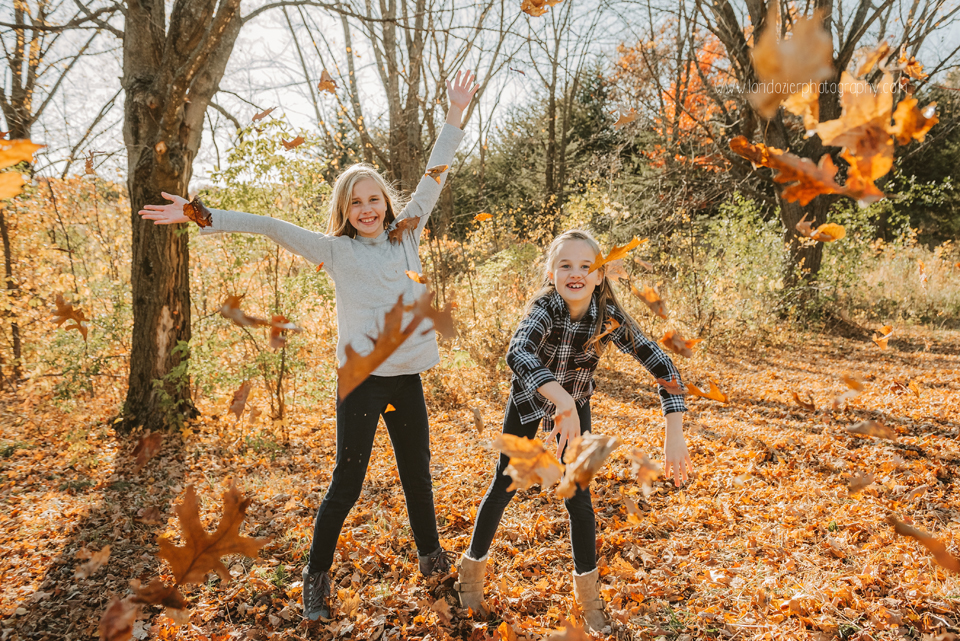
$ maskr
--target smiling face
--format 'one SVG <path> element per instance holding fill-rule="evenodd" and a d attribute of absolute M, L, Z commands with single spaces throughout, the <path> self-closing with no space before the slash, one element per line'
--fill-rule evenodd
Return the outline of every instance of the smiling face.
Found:
<path fill-rule="evenodd" d="M 603 276 L 601 270 L 588 271 L 596 257 L 596 253 L 587 241 L 575 239 L 563 241 L 558 250 L 552 269 L 548 274 L 556 289 L 567 304 L 575 320 L 585 312 L 595 289 L 600 283 Z"/>
<path fill-rule="evenodd" d="M 353 187 L 348 216 L 349 221 L 360 236 L 368 238 L 376 238 L 383 232 L 384 228 L 385 215 L 387 207 L 385 195 L 375 181 L 369 178 L 365 178 L 356 182 Z"/>

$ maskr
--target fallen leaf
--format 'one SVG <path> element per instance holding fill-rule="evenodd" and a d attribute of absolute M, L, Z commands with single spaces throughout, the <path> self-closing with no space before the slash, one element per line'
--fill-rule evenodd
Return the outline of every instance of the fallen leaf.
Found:
<path fill-rule="evenodd" d="M 664 319 L 668 319 L 664 301 L 660 297 L 656 288 L 646 287 L 642 290 L 638 290 L 635 286 L 631 284 L 631 292 L 646 304 L 653 314 Z"/>
<path fill-rule="evenodd" d="M 895 431 L 881 422 L 874 420 L 864 420 L 846 428 L 847 433 L 863 436 L 869 436 L 891 440 L 896 440 L 897 436 Z"/>
<path fill-rule="evenodd" d="M 99 626 L 100 641 L 128 641 L 132 639 L 134 623 L 140 615 L 140 606 L 129 599 L 121 600 L 117 597 L 113 597 L 108 607 L 101 618 Z"/>
<path fill-rule="evenodd" d="M 479 222 L 483 222 L 492 219 L 493 215 L 489 213 L 485 212 L 481 212 L 474 217 L 474 221 Z"/>
<path fill-rule="evenodd" d="M 590 264 L 589 271 L 591 272 L 612 261 L 624 258 L 628 252 L 634 249 L 642 243 L 647 242 L 647 238 L 642 240 L 634 237 L 630 242 L 622 246 L 614 246 L 606 257 L 603 256 L 602 252 L 597 255 L 594 261 Z"/>
<path fill-rule="evenodd" d="M 256 114 L 252 118 L 252 122 L 258 122 L 264 118 L 277 108 L 276 107 L 272 107 Z"/>
<path fill-rule="evenodd" d="M 798 393 L 794 391 L 791 393 L 796 403 L 802 408 L 809 411 L 815 411 L 816 407 L 813 401 L 812 394 L 810 397 L 810 401 L 803 401 L 800 397 Z"/>
<path fill-rule="evenodd" d="M 241 415 L 244 410 L 249 393 L 251 389 L 251 383 L 249 380 L 243 382 L 240 387 L 234 392 L 228 412 L 234 413 L 238 421 Z"/>
<path fill-rule="evenodd" d="M 321 74 L 317 87 L 319 91 L 325 91 L 335 95 L 336 84 L 325 68 Z"/>
<path fill-rule="evenodd" d="M 564 627 L 561 629 L 559 628 L 546 637 L 547 641 L 592 641 L 593 637 L 588 634 L 583 627 L 575 626 L 565 619 L 561 619 L 560 623 Z"/>
<path fill-rule="evenodd" d="M 284 148 L 288 150 L 291 150 L 299 146 L 305 142 L 303 135 L 299 135 L 293 139 L 289 141 L 282 139 L 281 138 L 281 142 Z"/>
<path fill-rule="evenodd" d="M 694 339 L 686 340 L 677 332 L 673 330 L 667 330 L 662 338 L 660 342 L 669 350 L 677 354 L 688 358 L 692 357 L 693 353 L 692 348 L 703 339 Z"/>
<path fill-rule="evenodd" d="M 79 579 L 84 579 L 88 578 L 97 572 L 106 563 L 110 556 L 111 552 L 111 545 L 106 545 L 99 551 L 92 551 L 87 548 L 83 548 L 77 552 L 76 556 L 80 559 L 88 559 L 86 563 L 81 564 L 75 571 L 74 578 Z"/>
<path fill-rule="evenodd" d="M 389 241 L 395 243 L 400 243 L 403 239 L 404 233 L 407 232 L 412 236 L 413 232 L 419 224 L 420 217 L 413 217 L 411 216 L 400 219 L 396 221 L 394 227 L 388 234 Z"/>
<path fill-rule="evenodd" d="M 562 477 L 564 468 L 552 453 L 548 452 L 541 441 L 534 439 L 529 439 L 509 434 L 500 434 L 493 443 L 494 447 L 500 450 L 511 459 L 505 471 L 513 480 L 512 484 L 508 487 L 508 491 L 519 489 L 526 489 L 534 484 L 538 484 L 545 488 L 557 483 Z"/>
<path fill-rule="evenodd" d="M 135 458 L 135 464 L 133 470 L 134 475 L 138 474 L 149 460 L 159 452 L 163 438 L 163 434 L 159 432 L 155 432 L 147 431 L 139 440 L 132 453 Z"/>
<path fill-rule="evenodd" d="M 145 586 L 141 586 L 140 580 L 132 580 L 130 584 L 134 595 L 131 599 L 134 603 L 160 605 L 173 610 L 183 610 L 188 607 L 188 603 L 178 588 L 177 584 L 166 586 L 161 579 L 157 578 Z"/>
<path fill-rule="evenodd" d="M 615 114 L 619 114 L 618 120 L 612 124 L 613 126 L 618 128 L 636 120 L 637 116 L 636 109 L 631 107 L 628 112 L 624 113 L 623 109 L 612 112 Z"/>
<path fill-rule="evenodd" d="M 431 604 L 431 609 L 436 612 L 440 620 L 445 624 L 449 623 L 452 617 L 450 606 L 443 597 L 439 598 Z"/>
<path fill-rule="evenodd" d="M 189 219 L 197 224 L 201 228 L 212 226 L 212 215 L 208 208 L 207 209 L 199 198 L 195 198 L 190 202 L 183 204 L 183 214 Z"/>
<path fill-rule="evenodd" d="M 701 390 L 694 385 L 689 383 L 686 386 L 688 394 L 724 403 L 728 402 L 729 398 L 726 394 L 722 393 L 714 382 L 709 381 L 710 388 L 708 393 Z"/>
<path fill-rule="evenodd" d="M 660 478 L 663 472 L 661 465 L 655 461 L 649 458 L 647 454 L 638 448 L 632 448 L 629 455 L 632 465 L 632 475 L 635 476 L 645 496 L 650 495 L 653 482 Z"/>
<path fill-rule="evenodd" d="M 137 519 L 138 521 L 147 525 L 158 525 L 163 522 L 160 510 L 154 506 L 142 508 L 138 511 L 138 515 Z"/>
<path fill-rule="evenodd" d="M 425 177 L 429 177 L 434 179 L 439 186 L 442 182 L 441 177 L 443 173 L 448 170 L 448 165 L 439 165 L 434 167 L 427 169 L 425 173 Z"/>
<path fill-rule="evenodd" d="M 406 270 L 405 272 L 408 277 L 415 282 L 425 285 L 429 285 L 429 279 L 423 275 L 414 271 Z"/>
<path fill-rule="evenodd" d="M 557 489 L 558 496 L 565 498 L 572 498 L 576 492 L 576 488 L 586 489 L 593 478 L 613 450 L 620 446 L 622 442 L 619 438 L 611 436 L 602 436 L 588 432 L 575 438 L 566 449 L 564 456 L 565 467 L 563 477 Z"/>
<path fill-rule="evenodd" d="M 74 308 L 72 304 L 66 303 L 62 295 L 58 293 L 55 298 L 55 303 L 57 310 L 53 318 L 58 327 L 68 320 L 73 321 L 75 325 L 67 325 L 64 330 L 77 329 L 86 342 L 88 329 L 88 320 L 82 310 Z"/>
<path fill-rule="evenodd" d="M 894 527 L 895 531 L 902 536 L 907 536 L 913 538 L 923 545 L 934 557 L 938 564 L 951 572 L 960 573 L 960 559 L 950 554 L 943 542 L 923 530 L 909 525 L 901 521 L 894 515 L 891 515 L 886 518 L 886 522 Z"/>

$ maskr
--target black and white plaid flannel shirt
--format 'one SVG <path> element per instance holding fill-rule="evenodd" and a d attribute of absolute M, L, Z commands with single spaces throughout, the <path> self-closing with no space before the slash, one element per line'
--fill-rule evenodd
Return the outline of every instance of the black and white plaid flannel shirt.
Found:
<path fill-rule="evenodd" d="M 593 375 L 600 358 L 598 351 L 587 344 L 593 335 L 598 316 L 598 302 L 595 294 L 584 317 L 578 322 L 572 321 L 567 307 L 560 294 L 555 291 L 534 302 L 530 311 L 523 319 L 511 340 L 506 360 L 513 373 L 511 397 L 518 410 L 522 422 L 526 424 L 542 417 L 544 430 L 552 430 L 555 406 L 536 390 L 547 382 L 558 381 L 581 408 L 593 392 Z M 626 335 L 627 321 L 623 311 L 608 303 L 606 316 L 617 320 L 619 327 L 599 340 L 605 346 L 612 340 L 622 352 L 632 356 L 658 379 L 682 381 L 671 359 L 657 344 L 646 337 L 635 326 L 633 342 Z M 682 395 L 672 395 L 658 384 L 663 414 L 687 411 Z"/>

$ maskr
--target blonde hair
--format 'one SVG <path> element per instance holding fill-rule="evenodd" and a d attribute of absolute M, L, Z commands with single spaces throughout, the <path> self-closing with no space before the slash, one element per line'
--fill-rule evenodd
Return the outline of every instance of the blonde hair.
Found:
<path fill-rule="evenodd" d="M 327 233 L 337 236 L 345 235 L 351 238 L 356 238 L 357 232 L 349 220 L 349 210 L 354 187 L 359 181 L 366 179 L 372 179 L 383 193 L 386 204 L 386 212 L 384 218 L 384 229 L 392 224 L 396 217 L 397 210 L 402 209 L 405 199 L 398 190 L 388 183 L 374 166 L 366 163 L 358 163 L 349 167 L 339 176 L 334 185 L 330 200 Z"/>
<path fill-rule="evenodd" d="M 578 229 L 572 229 L 564 232 L 554 239 L 547 250 L 542 284 L 540 288 L 529 301 L 525 310 L 525 314 L 529 312 L 535 303 L 542 298 L 550 295 L 557 290 L 550 274 L 554 272 L 554 267 L 557 261 L 560 249 L 564 242 L 575 240 L 586 242 L 595 254 L 600 254 L 602 250 L 598 242 L 589 231 Z M 601 266 L 600 271 L 602 278 L 595 291 L 598 295 L 598 315 L 591 339 L 588 343 L 595 345 L 598 353 L 602 353 L 603 347 L 597 338 L 604 330 L 604 325 L 607 319 L 607 305 L 611 304 L 622 313 L 626 320 L 625 334 L 633 344 L 637 323 L 622 306 L 617 299 L 612 281 L 607 277 L 605 267 Z"/>

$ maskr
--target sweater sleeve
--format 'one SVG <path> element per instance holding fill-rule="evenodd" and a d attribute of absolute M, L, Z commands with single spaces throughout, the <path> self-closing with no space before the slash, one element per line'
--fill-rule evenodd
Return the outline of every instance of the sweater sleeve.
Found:
<path fill-rule="evenodd" d="M 549 311 L 542 306 L 535 304 L 527 315 L 523 319 L 511 340 L 506 358 L 506 362 L 524 387 L 532 392 L 547 383 L 557 381 L 553 374 L 542 362 L 537 353 L 549 335 L 552 323 Z"/>
<path fill-rule="evenodd" d="M 332 255 L 332 242 L 334 237 L 302 228 L 286 221 L 265 216 L 226 210 L 211 209 L 213 225 L 200 229 L 201 235 L 208 235 L 235 232 L 265 235 L 287 250 L 302 257 L 315 264 L 328 262 Z"/>
<path fill-rule="evenodd" d="M 613 340 L 621 351 L 631 356 L 640 363 L 656 378 L 661 378 L 668 381 L 672 379 L 682 385 L 681 377 L 671 358 L 654 342 L 647 338 L 621 311 L 610 306 L 607 311 L 620 322 L 620 326 L 612 334 Z M 661 401 L 662 411 L 664 415 L 675 412 L 685 412 L 687 409 L 682 395 L 670 394 L 662 385 L 658 384 L 658 391 Z M 633 340 L 627 336 L 627 327 L 632 327 Z"/>
<path fill-rule="evenodd" d="M 449 173 L 449 167 L 453 163 L 455 152 L 465 134 L 461 129 L 445 123 L 438 136 L 426 166 L 427 169 L 441 165 L 448 165 L 448 170 L 439 176 L 440 182 L 427 175 L 422 176 L 420 181 L 409 202 L 397 217 L 398 220 L 409 217 L 420 217 L 414 236 L 417 246 L 423 230 L 436 203 Z"/>

